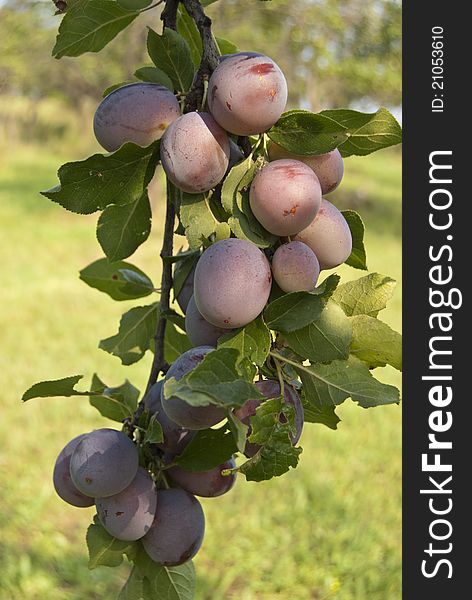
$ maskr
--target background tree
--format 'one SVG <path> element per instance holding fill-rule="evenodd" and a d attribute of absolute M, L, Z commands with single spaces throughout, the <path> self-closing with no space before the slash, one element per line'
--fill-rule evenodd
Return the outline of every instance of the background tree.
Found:
<path fill-rule="evenodd" d="M 225 0 L 208 5 L 207 12 L 229 39 L 236 39 L 241 50 L 252 49 L 279 57 L 280 67 L 291 76 L 289 106 L 300 106 L 313 110 L 329 107 L 350 106 L 366 109 L 376 105 L 398 107 L 401 101 L 401 2 L 397 0 L 281 0 L 266 3 L 263 12 L 255 0 Z M 60 15 L 53 16 L 54 8 L 49 0 L 7 0 L 0 4 L 0 38 L 2 42 L 2 59 L 0 65 L 0 123 L 8 119 L 25 120 L 24 112 L 28 110 L 35 118 L 28 119 L 26 125 L 15 129 L 16 135 L 44 137 L 46 126 L 41 127 L 41 117 L 37 114 L 41 100 L 47 98 L 60 99 L 72 113 L 70 119 L 89 120 L 92 102 L 96 103 L 105 89 L 113 83 L 131 79 L 137 64 L 150 64 L 145 53 L 146 25 L 152 26 L 155 20 L 151 14 L 144 14 L 101 52 L 99 60 L 87 53 L 78 62 L 66 57 L 56 62 L 50 55 Z M 17 98 L 25 97 L 33 101 L 16 110 L 5 96 Z M 60 136 L 67 123 L 62 123 L 55 135 Z M 54 111 L 59 112 L 61 103 L 56 103 Z M 76 127 L 75 136 L 80 135 L 81 127 Z M 51 118 L 46 125 L 51 128 Z"/>

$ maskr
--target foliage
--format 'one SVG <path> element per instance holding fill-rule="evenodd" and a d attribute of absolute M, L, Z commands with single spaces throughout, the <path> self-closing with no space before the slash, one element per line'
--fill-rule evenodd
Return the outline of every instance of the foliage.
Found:
<path fill-rule="evenodd" d="M 401 22 L 401 3 L 397 0 L 324 0 L 320 2 L 279 0 L 262 4 L 253 0 L 219 0 L 207 7 L 217 29 L 230 39 L 237 40 L 241 50 L 256 49 L 276 58 L 284 71 L 291 74 L 290 105 L 300 105 L 316 110 L 329 106 L 350 106 L 373 103 L 396 107 L 401 101 L 400 58 Z M 36 101 L 47 96 L 65 100 L 60 110 L 74 109 L 73 120 L 79 115 L 82 125 L 85 121 L 83 111 L 91 102 L 97 102 L 102 92 L 115 82 L 130 81 L 137 67 L 150 66 L 144 43 L 146 36 L 145 25 L 156 28 L 154 11 L 146 11 L 101 52 L 99 61 L 93 54 L 84 54 L 78 64 L 66 57 L 57 62 L 50 55 L 54 44 L 59 16 L 53 17 L 54 7 L 53 2 L 30 0 L 7 0 L 0 5 L 0 36 L 2 40 L 2 59 L 0 67 L 0 94 L 21 94 Z M 223 53 L 236 51 L 227 47 L 221 48 Z M 31 56 L 35 56 L 35 68 L 31 69 Z M 181 34 L 183 25 L 181 20 L 178 27 Z M 26 139 L 31 139 L 31 128 Z M 43 132 L 33 130 L 37 136 Z M 57 135 L 64 135 L 63 128 Z M 78 127 L 78 136 L 83 135 Z"/>
<path fill-rule="evenodd" d="M 398 390 L 375 379 L 369 370 L 387 364 L 401 369 L 398 334 L 378 320 L 375 307 L 383 308 L 378 286 L 371 283 L 383 278 L 374 274 L 357 282 L 348 290 L 338 287 L 339 278 L 331 274 L 314 291 L 279 294 L 272 298 L 262 316 L 235 333 L 222 339 L 217 349 L 207 354 L 198 366 L 178 380 L 170 378 L 163 387 L 165 397 L 177 397 L 193 407 L 215 405 L 227 411 L 228 420 L 222 428 L 199 433 L 176 462 L 190 469 L 210 468 L 242 448 L 241 433 L 229 412 L 252 399 L 261 403 L 251 421 L 250 442 L 260 446 L 255 455 L 235 468 L 250 481 L 261 481 L 282 475 L 298 464 L 301 447 L 293 447 L 289 437 L 295 426 L 294 408 L 280 398 L 265 399 L 254 384 L 256 374 L 271 376 L 283 385 L 293 385 L 302 396 L 308 420 L 334 429 L 337 421 L 336 408 L 349 398 L 364 408 L 399 402 Z M 343 156 L 364 155 L 400 142 L 400 127 L 385 108 L 371 115 L 345 109 L 319 112 L 289 111 L 267 132 L 254 141 L 248 157 L 230 170 L 221 188 L 195 198 L 169 192 L 167 201 L 173 204 L 192 251 L 207 247 L 221 237 L 232 235 L 272 250 L 279 242 L 256 222 L 248 203 L 248 189 L 257 170 L 265 163 L 268 137 L 295 154 L 322 154 L 339 147 Z M 88 214 L 101 210 L 96 235 L 109 263 L 98 269 L 102 278 L 97 286 L 97 262 L 82 270 L 82 280 L 120 301 L 127 285 L 116 288 L 117 273 L 109 274 L 147 240 L 152 220 L 147 188 L 158 162 L 157 142 L 145 149 L 129 143 L 110 155 L 96 155 L 79 163 L 68 163 L 59 170 L 60 185 L 43 194 L 72 212 Z M 96 520 L 87 532 L 91 569 L 99 565 L 118 566 L 125 556 L 135 565 L 120 597 L 144 599 L 159 596 L 181 600 L 193 597 L 194 573 L 191 563 L 170 569 L 155 565 L 145 554 L 139 542 L 129 544 L 113 539 Z M 37 397 L 86 395 L 103 416 L 124 421 L 123 429 L 132 437 L 135 430 L 144 428 L 145 436 L 134 437 L 144 454 L 163 433 L 135 410 L 139 392 L 129 381 L 117 388 L 109 388 L 95 375 L 89 392 L 76 391 L 79 376 L 34 384 L 23 396 L 24 401 Z M 108 0 L 77 0 L 63 19 L 54 49 L 57 57 L 101 50 L 117 33 L 139 15 Z M 100 342 L 100 347 L 128 365 L 138 362 L 154 344 L 161 323 L 172 322 L 184 329 L 183 319 L 167 309 L 165 265 L 161 301 L 133 308 L 122 316 L 117 334 Z M 176 92 L 188 92 L 195 77 L 195 46 L 192 28 L 181 28 L 181 33 L 165 28 L 162 36 L 149 30 L 147 49 L 155 66 L 169 77 Z M 353 236 L 353 253 L 346 262 L 351 266 L 366 270 L 363 224 L 358 214 L 351 211 L 345 216 Z M 123 267 L 117 270 L 136 295 L 136 285 L 153 293 L 151 279 L 143 272 Z M 158 458 L 147 465 L 158 478 L 164 469 Z M 173 352 L 179 353 L 180 343 L 173 343 Z"/>
<path fill-rule="evenodd" d="M 87 549 L 83 539 L 94 509 L 75 510 L 58 499 L 51 484 L 51 467 L 62 445 L 77 434 L 107 425 L 99 413 L 90 409 L 87 397 L 49 399 L 45 405 L 33 400 L 20 407 L 16 400 L 31 383 L 46 375 L 61 377 L 67 374 L 97 372 L 109 386 L 123 384 L 120 361 L 93 347 L 95 337 L 113 333 L 121 312 L 146 301 L 111 302 L 106 294 L 88 287 L 73 274 L 100 255 L 90 218 L 77 218 L 54 203 L 42 201 L 36 190 L 48 188 L 59 162 L 80 156 L 75 148 L 67 158 L 48 149 L 21 148 L 0 158 L 0 220 L 4 231 L 0 244 L 5 260 L 3 271 L 5 304 L 0 335 L 5 355 L 10 357 L 1 374 L 5 392 L 0 399 L 2 446 L 0 540 L 0 596 L 14 600 L 115 598 L 128 576 L 129 567 L 126 558 L 120 567 L 87 570 Z M 297 468 L 288 475 L 258 484 L 238 483 L 229 494 L 203 503 L 208 524 L 204 546 L 195 563 L 198 575 L 196 599 L 201 600 L 237 596 L 309 599 L 313 594 L 338 600 L 401 598 L 401 443 L 400 412 L 395 405 L 377 410 L 360 410 L 351 402 L 346 402 L 336 410 L 342 420 L 336 433 L 326 427 L 307 424 L 301 442 L 304 450 Z M 334 201 L 344 207 L 356 199 L 361 180 L 368 182 L 357 205 L 366 223 L 370 268 L 400 280 L 398 222 L 400 183 L 400 158 L 397 152 L 386 151 L 347 160 L 345 181 Z M 163 218 L 160 185 L 155 191 L 153 244 L 145 243 L 131 259 L 159 285 L 154 244 L 159 242 L 159 223 Z M 400 288 L 378 317 L 396 329 L 400 324 Z M 126 376 L 137 384 L 146 379 L 150 354 L 127 370 Z M 399 386 L 401 374 L 389 367 L 376 370 L 382 380 Z M 360 273 L 345 265 L 337 271 L 345 281 Z M 34 455 L 35 469 L 25 467 Z M 237 507 L 244 507 L 244 519 L 240 519 Z M 78 389 L 90 389 L 88 379 Z M 25 527 L 31 531 L 25 543 Z"/>

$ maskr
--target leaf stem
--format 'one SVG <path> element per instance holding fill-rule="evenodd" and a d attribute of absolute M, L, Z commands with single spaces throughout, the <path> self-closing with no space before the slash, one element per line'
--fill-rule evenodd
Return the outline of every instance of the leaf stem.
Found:
<path fill-rule="evenodd" d="M 159 472 L 158 479 L 156 483 L 158 487 L 158 489 L 163 489 L 167 490 L 171 487 L 167 478 L 167 477 L 161 469 Z"/>

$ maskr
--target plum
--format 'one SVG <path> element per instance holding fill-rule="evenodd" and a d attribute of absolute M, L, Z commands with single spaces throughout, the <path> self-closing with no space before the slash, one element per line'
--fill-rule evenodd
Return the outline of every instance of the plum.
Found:
<path fill-rule="evenodd" d="M 161 490 L 157 491 L 157 507 L 154 521 L 150 529 L 142 539 L 142 545 L 151 559 L 164 566 L 176 566 L 184 563 L 193 558 L 201 547 L 205 529 L 205 517 L 200 503 L 193 495 L 183 489 L 173 488 L 174 489 Z"/>
<path fill-rule="evenodd" d="M 185 192 L 193 194 L 205 192 L 216 186 L 223 178 L 228 168 L 230 153 L 229 139 L 226 133 L 209 113 L 202 112 L 190 112 L 176 119 L 168 128 L 162 138 L 160 152 L 162 165 L 167 176 L 173 184 Z"/>
<path fill-rule="evenodd" d="M 151 415 L 154 416 L 161 426 L 163 432 L 164 442 L 155 445 L 165 452 L 175 455 L 179 455 L 192 439 L 194 435 L 194 432 L 182 427 L 170 419 L 167 415 L 162 406 L 162 388 L 165 381 L 162 379 L 153 385 L 143 399 L 144 405 Z"/>
<path fill-rule="evenodd" d="M 212 426 L 224 419 L 225 415 L 225 410 L 212 404 L 205 406 L 191 406 L 183 400 L 175 396 L 166 397 L 162 392 L 162 405 L 165 412 L 170 419 L 178 424 L 191 430 L 205 429 Z M 200 346 L 189 350 L 179 356 L 169 369 L 166 375 L 166 381 L 173 377 L 178 381 L 200 363 L 208 353 L 215 349 L 210 346 Z"/>
<path fill-rule="evenodd" d="M 100 521 L 108 533 L 119 540 L 134 541 L 143 537 L 149 530 L 154 520 L 157 503 L 157 494 L 153 479 L 145 469 L 139 467 L 136 475 L 132 482 L 123 490 L 117 494 L 103 498 L 97 498 L 95 503 Z"/>
<path fill-rule="evenodd" d="M 185 322 L 185 328 L 188 337 L 193 346 L 212 346 L 216 347 L 218 339 L 223 335 L 231 332 L 232 330 L 217 327 L 205 320 L 198 310 L 193 295 L 187 307 Z"/>
<path fill-rule="evenodd" d="M 197 309 L 206 320 L 216 326 L 225 329 L 231 329 L 246 325 L 257 317 L 262 311 L 269 297 L 272 281 L 272 277 L 269 263 L 267 259 L 257 246 L 245 240 L 231 238 L 218 241 L 205 250 L 197 265 L 194 283 L 194 297 Z"/>
<path fill-rule="evenodd" d="M 348 223 L 340 211 L 331 203 L 325 199 L 323 199 L 320 209 L 311 224 L 293 237 L 293 240 L 302 242 L 309 246 L 317 256 L 321 269 L 331 269 L 345 262 L 352 252 L 352 236 Z"/>
<path fill-rule="evenodd" d="M 93 499 L 81 493 L 73 483 L 70 474 L 70 458 L 77 445 L 86 434 L 81 434 L 70 441 L 61 451 L 58 456 L 54 467 L 53 476 L 53 481 L 54 487 L 58 495 L 66 502 L 73 506 L 80 507 L 88 507 L 93 505 Z"/>
<path fill-rule="evenodd" d="M 290 153 L 275 143 L 271 142 L 268 149 L 270 160 L 273 161 L 281 159 L 291 159 L 301 161 L 310 167 L 318 177 L 323 195 L 327 194 L 335 190 L 341 182 L 344 174 L 344 161 L 338 149 L 332 151 L 324 154 L 303 156 Z"/>
<path fill-rule="evenodd" d="M 113 91 L 102 100 L 94 115 L 94 129 L 95 135 L 100 145 L 108 151 L 113 152 L 126 142 L 132 142 L 141 146 L 147 146 L 156 140 L 160 139 L 168 126 L 180 116 L 180 109 L 178 101 L 172 92 L 165 87 L 158 84 L 141 82 L 123 86 Z"/>
<path fill-rule="evenodd" d="M 320 266 L 317 258 L 314 252 L 304 242 L 294 241 L 281 245 L 275 252 L 272 259 L 272 270 L 274 279 L 280 288 L 285 292 L 310 291 L 315 288 L 320 272 Z"/>
<path fill-rule="evenodd" d="M 205 471 L 195 472 L 186 470 L 178 466 L 172 467 L 166 471 L 173 482 L 183 489 L 195 495 L 203 497 L 216 497 L 224 494 L 231 490 L 236 481 L 236 472 L 226 476 L 221 475 L 222 470 L 235 468 L 236 464 L 234 458 L 232 458 L 212 469 Z"/>
<path fill-rule="evenodd" d="M 234 134 L 245 136 L 261 133 L 270 128 L 280 117 L 285 107 L 287 100 L 287 85 L 284 75 L 276 63 L 269 57 L 255 53 L 238 53 L 224 57 L 209 79 L 208 102 L 210 112 L 218 123 L 226 130 Z"/>
<path fill-rule="evenodd" d="M 72 481 L 79 491 L 86 495 L 94 498 L 111 496 L 120 492 L 128 486 L 135 477 L 138 467 L 138 452 L 136 447 L 130 439 L 123 433 L 114 429 L 103 428 L 88 433 L 78 442 L 71 456 L 70 463 L 70 473 Z"/>
<path fill-rule="evenodd" d="M 322 197 L 320 184 L 316 175 L 308 166 L 297 160 L 283 159 L 269 163 L 257 173 L 251 185 L 249 198 L 252 211 L 254 215 L 267 231 L 280 236 L 289 236 L 297 233 L 309 225 L 315 217 L 320 207 Z"/>

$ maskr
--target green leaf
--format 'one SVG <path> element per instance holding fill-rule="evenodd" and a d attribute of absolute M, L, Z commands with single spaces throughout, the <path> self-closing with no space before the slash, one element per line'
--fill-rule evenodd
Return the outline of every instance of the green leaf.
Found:
<path fill-rule="evenodd" d="M 126 284 L 123 290 L 124 293 L 128 294 L 130 293 L 137 294 L 138 290 L 142 290 L 144 288 L 149 289 L 152 285 L 152 291 L 156 291 L 153 286 L 152 281 L 141 271 L 132 265 L 129 265 L 133 268 L 123 268 L 119 270 L 119 273 L 122 277 Z M 137 298 L 139 296 L 134 296 Z"/>
<path fill-rule="evenodd" d="M 189 561 L 179 566 L 173 567 L 161 567 L 155 563 L 150 577 L 145 577 L 143 584 L 144 600 L 155 600 L 159 599 L 166 600 L 193 600 L 195 596 L 195 570 L 192 562 Z"/>
<path fill-rule="evenodd" d="M 102 96 L 104 98 L 117 89 L 130 84 L 135 83 L 134 81 L 130 80 L 126 81 L 123 81 L 119 83 L 114 84 L 108 87 L 103 91 Z"/>
<path fill-rule="evenodd" d="M 67 163 L 59 168 L 58 175 L 61 184 L 41 194 L 72 212 L 83 214 L 90 214 L 98 210 L 102 210 L 111 204 L 118 205 L 125 205 L 137 201 L 153 177 L 155 167 L 159 159 L 159 142 L 155 142 L 145 149 L 129 142 L 115 152 L 107 155 L 96 154 L 84 160 L 73 163 Z"/>
<path fill-rule="evenodd" d="M 307 401 L 304 394 L 302 394 L 302 398 L 304 410 L 304 421 L 307 422 L 322 424 L 335 431 L 340 420 L 340 419 L 336 413 L 334 406 L 325 406 L 319 407 Z"/>
<path fill-rule="evenodd" d="M 120 321 L 119 330 L 117 334 L 101 341 L 98 347 L 109 353 L 120 358 L 123 365 L 128 365 L 133 364 L 141 359 L 149 348 L 151 339 L 155 332 L 157 325 L 158 307 L 158 303 L 145 306 L 133 308 L 124 314 Z"/>
<path fill-rule="evenodd" d="M 260 316 L 240 330 L 235 333 L 227 334 L 220 338 L 218 344 L 218 348 L 233 348 L 237 349 L 241 358 L 247 358 L 252 362 L 259 366 L 263 365 L 269 353 L 271 342 L 271 337 L 270 332 L 264 322 L 262 316 Z"/>
<path fill-rule="evenodd" d="M 177 19 L 177 29 L 180 34 L 187 42 L 189 46 L 193 62 L 195 67 L 199 67 L 202 55 L 202 44 L 200 35 L 195 23 L 188 13 L 184 6 L 180 5 L 178 10 Z"/>
<path fill-rule="evenodd" d="M 110 261 L 114 262 L 129 257 L 148 237 L 150 233 L 152 216 L 150 203 L 147 191 L 145 191 L 139 199 L 133 203 L 124 206 L 112 205 L 106 208 L 98 220 L 97 229 L 97 238 L 104 252 Z"/>
<path fill-rule="evenodd" d="M 247 439 L 247 435 L 249 430 L 249 426 L 244 424 L 241 420 L 234 416 L 233 411 L 229 410 L 227 414 L 228 416 L 228 425 L 231 431 L 236 444 L 236 446 L 239 452 L 244 453 Z"/>
<path fill-rule="evenodd" d="M 200 256 L 200 252 L 190 251 L 192 252 L 184 252 L 176 256 L 182 258 L 176 262 L 173 275 L 173 284 L 174 300 L 178 296 L 192 270 L 195 266 Z"/>
<path fill-rule="evenodd" d="M 397 388 L 381 383 L 373 377 L 364 363 L 352 356 L 347 360 L 336 360 L 327 365 L 319 364 L 308 366 L 300 364 L 277 353 L 272 353 L 275 358 L 292 365 L 302 380 L 306 401 L 316 408 L 321 409 L 326 406 L 337 406 L 350 397 L 362 407 L 366 408 L 399 402 L 399 392 Z"/>
<path fill-rule="evenodd" d="M 347 109 L 324 110 L 319 114 L 324 117 L 328 118 L 339 127 L 345 128 L 348 138 L 339 148 L 343 157 L 354 155 L 363 156 L 384 148 L 401 143 L 402 139 L 402 134 L 401 127 L 391 113 L 386 108 L 380 108 L 376 113 L 364 113 Z"/>
<path fill-rule="evenodd" d="M 208 194 L 194 194 L 182 193 L 180 209 L 180 220 L 185 229 L 185 234 L 191 250 L 196 250 L 200 248 L 204 239 L 215 233 L 218 222 L 211 211 L 209 204 Z"/>
<path fill-rule="evenodd" d="M 162 257 L 165 264 L 175 264 L 178 266 L 179 263 L 184 262 L 188 259 L 197 258 L 197 260 L 200 254 L 200 251 L 189 250 L 183 251 L 184 250 L 179 250 L 178 254 L 171 256 L 166 256 Z"/>
<path fill-rule="evenodd" d="M 239 48 L 232 42 L 224 38 L 218 37 L 216 37 L 216 41 L 221 54 L 224 55 L 230 54 L 237 53 L 239 52 Z"/>
<path fill-rule="evenodd" d="M 168 310 L 162 312 L 161 314 L 169 321 L 176 325 L 183 331 L 185 331 L 185 317 L 178 313 L 172 309 L 168 309 Z"/>
<path fill-rule="evenodd" d="M 323 154 L 333 150 L 348 139 L 348 131 L 346 127 L 321 114 L 316 114 L 302 110 L 295 110 L 284 113 L 273 127 L 267 132 L 270 139 L 286 150 L 297 155 L 314 155 Z"/>
<path fill-rule="evenodd" d="M 112 0 L 76 0 L 68 9 L 60 24 L 56 41 L 52 53 L 55 58 L 60 58 L 64 56 L 76 57 L 86 52 L 98 52 L 103 48 L 120 32 L 133 22 L 140 13 L 135 11 L 131 12 L 122 8 L 118 3 Z"/>
<path fill-rule="evenodd" d="M 235 452 L 237 452 L 237 447 L 232 433 L 224 426 L 218 429 L 209 429 L 197 431 L 194 437 L 188 446 L 184 450 L 181 455 L 175 458 L 174 462 L 184 469 L 197 472 L 210 470 L 230 459 Z"/>
<path fill-rule="evenodd" d="M 123 555 L 132 552 L 137 542 L 122 541 L 115 538 L 108 534 L 104 528 L 99 523 L 95 522 L 89 526 L 86 536 L 86 540 L 89 553 L 89 569 L 93 569 L 99 566 L 105 566 L 114 567 L 120 565 L 123 560 Z"/>
<path fill-rule="evenodd" d="M 222 348 L 208 353 L 199 365 L 177 382 L 173 377 L 164 385 L 164 392 L 166 399 L 174 395 L 193 406 L 205 406 L 211 404 L 227 408 L 240 406 L 249 399 L 265 399 L 253 383 L 242 378 L 245 374 L 237 370 L 237 363 L 240 353 L 234 348 Z"/>
<path fill-rule="evenodd" d="M 352 252 L 345 262 L 352 267 L 363 270 L 367 270 L 366 258 L 366 254 L 364 246 L 364 224 L 360 216 L 357 212 L 351 210 L 341 211 L 348 224 L 352 237 Z"/>
<path fill-rule="evenodd" d="M 147 41 L 148 52 L 154 64 L 168 75 L 177 91 L 184 92 L 190 88 L 193 81 L 194 73 L 194 66 L 190 49 L 186 40 L 179 33 L 165 27 L 164 33 L 159 35 L 151 29 L 149 29 Z"/>
<path fill-rule="evenodd" d="M 160 443 L 164 441 L 163 431 L 161 426 L 155 415 L 153 415 L 150 420 L 147 430 L 144 437 L 143 443 L 155 444 Z"/>
<path fill-rule="evenodd" d="M 340 276 L 334 273 L 325 278 L 315 289 L 314 292 L 322 296 L 324 301 L 326 302 L 330 299 L 334 292 L 337 288 L 340 280 Z"/>
<path fill-rule="evenodd" d="M 117 0 L 118 4 L 122 6 L 126 10 L 132 11 L 136 11 L 145 8 L 151 4 L 154 0 Z"/>
<path fill-rule="evenodd" d="M 215 241 L 219 241 L 223 239 L 227 239 L 231 237 L 231 230 L 227 222 L 221 222 L 216 225 L 215 232 Z"/>
<path fill-rule="evenodd" d="M 292 406 L 286 403 L 280 398 L 274 398 L 264 402 L 257 408 L 256 413 L 250 420 L 252 431 L 248 441 L 262 446 L 259 451 L 250 459 L 241 465 L 238 470 L 243 473 L 248 481 L 258 481 L 267 480 L 285 473 L 291 468 L 296 468 L 302 448 L 298 447 L 293 447 L 290 438 L 290 433 L 293 428 L 294 410 Z M 282 412 L 286 418 L 285 422 L 281 422 L 280 416 Z"/>
<path fill-rule="evenodd" d="M 121 422 L 125 419 L 133 416 L 136 409 L 140 391 L 127 380 L 120 386 L 112 388 L 108 386 L 99 379 L 98 375 L 94 374 L 92 380 L 91 389 L 95 395 L 90 395 L 90 404 L 98 410 L 103 417 L 119 422 Z"/>
<path fill-rule="evenodd" d="M 393 330 L 385 323 L 377 319 L 367 315 L 357 315 L 350 318 L 353 333 L 350 353 L 366 363 L 369 368 L 384 367 L 387 363 L 400 371 L 402 370 L 402 338 L 400 334 Z"/>
<path fill-rule="evenodd" d="M 152 560 L 147 554 L 141 545 L 134 559 L 135 568 L 140 576 L 143 580 L 143 600 L 194 600 L 195 584 L 195 570 L 192 561 L 188 561 L 182 565 L 175 567 L 163 567 Z"/>
<path fill-rule="evenodd" d="M 125 584 L 121 590 L 118 596 L 117 600 L 144 600 L 143 595 L 143 578 L 139 572 L 136 567 L 133 567 L 127 580 Z"/>
<path fill-rule="evenodd" d="M 340 279 L 338 275 L 333 274 L 328 277 L 316 288 L 311 292 L 293 292 L 283 295 L 269 303 L 264 312 L 264 317 L 266 322 L 270 329 L 286 333 L 298 330 L 318 319 L 325 304 L 331 296 L 336 288 Z"/>
<path fill-rule="evenodd" d="M 82 374 L 58 380 L 46 381 L 35 384 L 24 393 L 22 400 L 25 401 L 35 398 L 42 397 L 56 397 L 89 396 L 91 405 L 98 409 L 101 414 L 105 417 L 120 422 L 125 418 L 133 415 L 137 405 L 137 399 L 139 395 L 139 391 L 127 380 L 121 386 L 114 388 L 109 388 L 94 374 L 90 391 L 79 391 L 75 390 L 75 385 L 83 378 Z"/>
<path fill-rule="evenodd" d="M 401 128 L 391 113 L 384 108 L 380 108 L 376 113 L 365 113 L 346 109 L 326 110 L 316 114 L 302 110 L 294 110 L 284 113 L 277 122 L 268 132 L 269 137 L 284 149 L 292 153 L 300 155 L 317 155 L 331 151 L 338 147 L 344 157 L 352 155 L 366 155 L 377 150 L 401 143 Z"/>
<path fill-rule="evenodd" d="M 338 305 L 329 301 L 318 319 L 304 328 L 284 334 L 284 338 L 292 350 L 300 356 L 313 362 L 327 363 L 337 359 L 347 359 L 349 355 L 349 348 L 352 337 L 352 327 L 349 319 Z"/>
<path fill-rule="evenodd" d="M 221 192 L 221 202 L 224 209 L 228 214 L 232 214 L 235 194 L 242 179 L 249 173 L 255 174 L 255 166 L 251 157 L 247 157 L 244 161 L 235 165 L 228 173 L 224 181 Z"/>
<path fill-rule="evenodd" d="M 76 384 L 83 378 L 82 374 L 61 379 L 39 382 L 30 387 L 22 396 L 22 401 L 25 402 L 33 398 L 46 397 L 67 397 L 79 395 L 87 395 L 87 392 L 79 392 L 74 389 Z"/>
<path fill-rule="evenodd" d="M 297 330 L 318 319 L 323 308 L 323 302 L 321 296 L 308 292 L 292 292 L 281 297 L 270 303 L 264 311 L 264 317 L 267 324 L 271 329 L 287 333 L 291 331 Z"/>
<path fill-rule="evenodd" d="M 80 271 L 80 279 L 90 286 L 109 295 L 113 299 L 119 301 L 141 298 L 150 295 L 154 290 L 154 285 L 147 275 L 142 271 L 130 263 L 121 261 L 110 263 L 105 257 L 92 263 Z"/>
<path fill-rule="evenodd" d="M 193 347 L 186 334 L 179 332 L 172 322 L 167 321 L 164 342 L 164 356 L 166 361 L 171 364 L 182 354 Z"/>
<path fill-rule="evenodd" d="M 235 166 L 231 170 L 224 181 L 221 192 L 221 203 L 223 208 L 229 215 L 228 224 L 236 237 L 250 241 L 262 248 L 270 247 L 278 238 L 266 231 L 255 218 L 250 208 L 249 201 L 249 188 L 256 171 L 256 165 L 249 156 L 248 158 Z"/>
<path fill-rule="evenodd" d="M 175 90 L 174 89 L 173 83 L 166 73 L 157 67 L 150 66 L 140 68 L 134 73 L 135 77 L 142 81 L 154 83 L 162 85 L 169 89 L 171 91 Z"/>
<path fill-rule="evenodd" d="M 376 273 L 371 274 L 353 281 L 348 282 L 339 286 L 333 294 L 332 298 L 344 311 L 346 315 L 351 316 L 362 314 L 368 315 L 375 318 L 381 310 L 385 308 L 392 295 L 397 283 L 389 277 Z"/>

